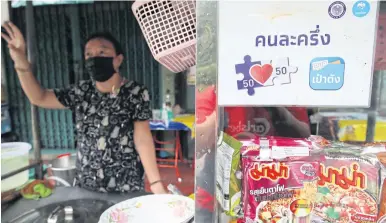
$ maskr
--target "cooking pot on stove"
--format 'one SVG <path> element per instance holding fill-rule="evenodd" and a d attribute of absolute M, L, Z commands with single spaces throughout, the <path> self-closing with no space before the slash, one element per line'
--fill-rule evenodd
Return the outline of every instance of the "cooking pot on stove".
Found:
<path fill-rule="evenodd" d="M 48 169 L 50 169 L 53 175 L 45 178 L 49 180 L 53 180 L 56 182 L 56 186 L 65 186 L 69 187 L 75 185 L 76 167 L 76 154 L 72 154 L 68 153 L 57 156 L 57 158 L 51 161 L 52 162 L 48 165 Z"/>

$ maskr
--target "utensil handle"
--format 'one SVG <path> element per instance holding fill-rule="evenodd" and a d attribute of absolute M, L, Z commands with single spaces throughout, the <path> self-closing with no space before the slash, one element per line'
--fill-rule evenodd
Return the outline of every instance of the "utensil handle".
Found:
<path fill-rule="evenodd" d="M 50 176 L 45 179 L 50 180 L 54 180 L 61 183 L 65 186 L 67 187 L 71 187 L 71 184 L 66 181 L 63 179 L 56 176 Z"/>
<path fill-rule="evenodd" d="M 174 185 L 173 184 L 169 184 L 167 187 L 168 190 L 173 194 L 178 195 L 182 195 L 182 194 L 178 188 Z"/>
<path fill-rule="evenodd" d="M 64 206 L 59 205 L 51 212 L 47 220 L 48 220 L 47 223 L 57 223 L 58 221 L 58 217 L 59 211 L 64 210 L 65 218 L 65 222 L 73 222 L 73 208 L 72 206 L 68 206 L 62 207 Z"/>
<path fill-rule="evenodd" d="M 62 206 L 57 206 L 50 214 L 47 220 L 47 223 L 57 223 L 58 219 L 57 213 L 62 209 Z"/>

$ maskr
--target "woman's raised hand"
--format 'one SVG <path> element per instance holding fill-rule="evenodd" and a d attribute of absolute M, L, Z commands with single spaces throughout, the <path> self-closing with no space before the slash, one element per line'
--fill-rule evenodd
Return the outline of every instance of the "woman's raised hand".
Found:
<path fill-rule="evenodd" d="M 15 64 L 15 69 L 25 70 L 29 69 L 30 65 L 27 58 L 26 49 L 26 44 L 23 35 L 18 27 L 17 27 L 11 22 L 7 21 L 1 26 L 8 32 L 6 33 L 1 33 L 2 38 L 8 43 L 8 47 L 10 52 L 10 55 Z"/>

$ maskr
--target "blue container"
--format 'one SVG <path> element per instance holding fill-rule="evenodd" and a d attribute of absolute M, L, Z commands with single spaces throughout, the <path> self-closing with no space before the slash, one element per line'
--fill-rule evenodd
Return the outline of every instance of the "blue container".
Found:
<path fill-rule="evenodd" d="M 2 104 L 1 107 L 1 134 L 7 133 L 11 132 L 11 121 L 9 112 L 9 108 L 8 104 Z"/>

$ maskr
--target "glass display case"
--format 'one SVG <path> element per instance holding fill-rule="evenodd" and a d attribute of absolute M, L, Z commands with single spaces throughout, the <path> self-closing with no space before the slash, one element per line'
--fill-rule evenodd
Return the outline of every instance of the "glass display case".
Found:
<path fill-rule="evenodd" d="M 372 102 L 370 108 L 320 108 L 310 117 L 312 122 L 317 125 L 316 134 L 320 135 L 330 140 L 337 140 L 351 143 L 378 142 L 386 142 L 386 72 L 384 69 L 379 71 L 374 71 L 372 90 Z"/>
<path fill-rule="evenodd" d="M 377 24 L 378 10 L 380 15 L 385 13 L 385 2 L 371 3 L 366 1 L 350 2 L 311 2 L 303 3 L 236 2 L 225 3 L 213 1 L 197 1 L 197 41 L 196 92 L 196 155 L 195 172 L 196 176 L 195 195 L 196 209 L 195 222 L 340 222 L 381 222 L 383 200 L 381 192 L 383 178 L 380 173 L 383 169 L 379 151 L 386 151 L 386 70 L 375 70 L 373 64 L 385 59 L 385 54 L 381 53 L 374 59 L 375 38 L 377 29 L 382 31 L 377 38 L 384 38 L 384 28 Z M 269 80 L 262 77 L 252 77 L 256 73 L 262 74 L 266 71 L 278 75 L 297 72 L 287 60 L 273 59 L 267 62 L 254 60 L 248 55 L 239 59 L 240 64 L 230 63 L 230 59 L 249 43 L 255 51 L 254 56 L 261 54 L 266 58 L 275 54 L 267 49 L 284 47 L 285 43 L 279 39 L 294 26 L 297 31 L 301 21 L 310 26 L 316 19 L 300 20 L 304 14 L 329 20 L 312 26 L 308 34 L 331 35 L 331 40 L 321 39 L 321 45 L 315 46 L 315 53 L 329 43 L 336 44 L 336 35 L 340 35 L 348 41 L 358 41 L 350 30 L 355 28 L 342 25 L 349 19 L 356 19 L 356 30 L 373 19 L 374 26 L 366 25 L 366 35 L 361 35 L 369 45 L 353 49 L 346 48 L 346 61 L 337 56 L 340 52 L 331 47 L 320 56 L 335 56 L 325 64 L 337 64 L 347 72 L 359 76 L 354 80 L 347 78 L 341 84 L 324 86 L 312 81 L 312 69 L 317 69 L 313 59 L 309 64 L 310 75 L 304 87 L 294 77 L 291 83 L 300 85 L 297 90 L 287 86 L 286 92 L 276 87 L 283 100 L 272 91 L 267 91 L 252 100 L 246 98 L 257 92 L 256 82 L 264 87 Z M 253 20 L 266 19 L 273 28 L 264 26 L 264 30 L 278 33 L 259 39 L 261 23 L 248 21 L 241 23 L 239 17 Z M 372 64 L 363 64 L 363 70 L 349 68 L 352 64 L 359 49 Z M 302 45 L 312 47 L 311 36 L 308 45 L 301 40 L 300 34 L 293 50 L 302 54 Z M 299 24 L 292 21 L 282 23 L 283 31 L 274 28 L 278 19 L 285 20 L 292 16 Z M 369 152 L 364 144 L 378 142 L 376 151 Z M 340 28 L 333 33 L 325 24 L 336 22 Z M 336 185 L 330 179 L 332 172 L 323 172 L 324 168 L 335 171 Z M 349 178 L 354 186 L 343 189 L 336 186 L 347 183 Z M 246 176 L 255 180 L 272 180 L 261 184 L 245 180 Z M 327 7 L 323 10 L 306 11 L 313 3 L 315 8 Z M 256 39 L 247 39 L 251 29 L 255 31 Z M 367 178 L 359 180 L 359 167 Z M 315 191 L 304 192 L 312 184 Z M 226 20 L 230 26 L 219 27 L 225 23 L 221 19 Z M 231 84 L 223 79 L 234 79 Z M 243 89 L 245 96 L 236 91 Z M 224 67 L 233 68 L 229 73 Z M 290 195 L 279 192 L 288 190 Z M 275 16 L 268 13 L 277 10 Z M 352 203 L 358 203 L 355 211 Z M 266 44 L 266 48 L 255 49 Z M 364 22 L 363 17 L 371 16 Z M 279 79 L 283 87 L 284 79 Z M 294 163 L 302 163 L 298 168 Z M 301 189 L 296 190 L 296 182 Z M 272 67 L 263 67 L 270 63 Z M 312 89 L 302 90 L 306 86 Z M 332 199 L 339 196 L 339 201 Z M 347 190 L 352 192 L 348 197 Z M 283 63 L 287 66 L 277 66 Z M 251 77 L 245 77 L 247 72 Z M 370 177 L 370 172 L 376 173 Z"/>

